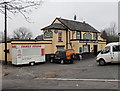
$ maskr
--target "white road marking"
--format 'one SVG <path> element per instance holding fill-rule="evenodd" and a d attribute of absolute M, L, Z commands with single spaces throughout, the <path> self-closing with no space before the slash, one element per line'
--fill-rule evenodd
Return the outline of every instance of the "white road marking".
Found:
<path fill-rule="evenodd" d="M 41 79 L 52 80 L 67 81 L 88 81 L 101 82 L 120 82 L 120 80 L 116 79 L 75 79 L 63 78 L 43 78 Z"/>

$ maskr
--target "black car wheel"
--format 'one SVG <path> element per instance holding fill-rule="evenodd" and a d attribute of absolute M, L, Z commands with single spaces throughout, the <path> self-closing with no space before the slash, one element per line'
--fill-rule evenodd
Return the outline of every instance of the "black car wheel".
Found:
<path fill-rule="evenodd" d="M 60 62 L 62 64 L 64 64 L 64 60 L 62 58 Z"/>
<path fill-rule="evenodd" d="M 75 62 L 73 61 L 72 59 L 70 62 L 71 64 Z"/>
<path fill-rule="evenodd" d="M 75 59 L 75 54 L 72 54 L 71 57 L 73 59 Z"/>
<path fill-rule="evenodd" d="M 55 61 L 51 58 L 50 61 L 52 63 Z"/>

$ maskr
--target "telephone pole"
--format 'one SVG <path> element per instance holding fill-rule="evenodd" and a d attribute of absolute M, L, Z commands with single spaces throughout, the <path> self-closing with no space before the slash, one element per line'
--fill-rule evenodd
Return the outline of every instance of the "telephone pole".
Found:
<path fill-rule="evenodd" d="M 5 28 L 4 33 L 5 37 L 4 35 L 5 44 L 5 48 L 4 53 L 5 51 L 5 62 L 7 65 L 7 4 L 6 6 L 7 2 L 4 2 L 5 6 Z"/>

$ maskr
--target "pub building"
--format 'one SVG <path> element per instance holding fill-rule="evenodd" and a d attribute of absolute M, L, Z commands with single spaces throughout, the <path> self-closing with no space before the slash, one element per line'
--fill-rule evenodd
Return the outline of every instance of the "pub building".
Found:
<path fill-rule="evenodd" d="M 87 54 L 94 53 L 95 55 L 104 48 L 106 44 L 106 40 L 104 40 L 104 39 L 100 37 L 100 32 L 93 27 L 87 23 L 85 21 L 81 22 L 75 20 L 71 20 L 60 18 L 56 18 L 50 25 L 43 28 L 40 30 L 43 30 L 44 36 L 44 40 L 52 40 L 51 42 L 52 47 L 49 49 L 53 52 L 51 53 L 55 53 L 57 50 L 68 49 L 74 49 L 77 54 Z"/>
<path fill-rule="evenodd" d="M 80 22 L 76 20 L 71 20 L 60 18 L 55 18 L 55 19 L 50 25 L 45 27 L 41 29 L 43 32 L 44 33 L 43 38 L 42 40 L 31 40 L 33 39 L 27 40 L 12 40 L 9 42 L 8 43 L 8 48 L 9 52 L 7 56 L 8 57 L 8 61 L 11 61 L 12 59 L 11 54 L 12 56 L 12 47 L 10 46 L 17 45 L 45 45 L 45 52 L 46 60 L 48 60 L 49 59 L 51 55 L 56 54 L 54 53 L 58 50 L 67 49 L 74 49 L 76 53 L 81 55 L 86 54 L 95 54 L 95 55 L 104 48 L 106 44 L 106 40 L 100 37 L 100 32 L 90 25 L 84 21 L 82 22 Z M 0 60 L 4 60 L 4 43 L 0 43 Z"/>

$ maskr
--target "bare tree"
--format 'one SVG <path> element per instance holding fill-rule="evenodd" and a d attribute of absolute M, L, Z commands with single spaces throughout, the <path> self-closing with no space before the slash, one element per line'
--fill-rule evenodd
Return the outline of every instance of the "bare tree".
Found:
<path fill-rule="evenodd" d="M 4 34 L 1 30 L 0 32 L 0 42 L 5 42 L 4 38 Z M 8 36 L 7 35 L 7 40 L 10 41 L 12 39 Z"/>
<path fill-rule="evenodd" d="M 5 14 L 4 8 L 5 10 L 5 4 L 6 6 L 6 10 L 11 13 L 14 14 L 18 13 L 22 14 L 25 19 L 29 22 L 30 22 L 29 19 L 30 18 L 25 15 L 27 13 L 28 15 L 31 11 L 32 12 L 33 7 L 35 9 L 39 8 L 39 7 L 42 3 L 44 1 L 40 0 L 1 0 L 0 3 L 0 12 L 3 14 Z M 9 15 L 8 17 L 10 17 Z"/>
<path fill-rule="evenodd" d="M 39 35 L 34 39 L 37 40 L 43 40 L 43 34 Z"/>
<path fill-rule="evenodd" d="M 102 38 L 107 40 L 108 43 L 112 42 L 116 42 L 119 41 L 119 37 L 117 31 L 117 27 L 115 22 L 112 22 L 110 25 L 110 27 L 106 28 L 103 30 L 102 29 L 101 36 Z"/>
<path fill-rule="evenodd" d="M 13 31 L 13 39 L 28 39 L 32 38 L 32 33 L 29 31 L 30 30 L 24 27 L 20 27 L 20 28 Z"/>
<path fill-rule="evenodd" d="M 108 36 L 106 31 L 104 30 L 102 30 L 101 35 L 101 36 L 103 39 L 107 39 Z"/>
<path fill-rule="evenodd" d="M 37 1 L 33 0 L 34 1 L 28 0 L 1 0 L 0 3 L 0 12 L 5 15 L 5 27 L 4 31 L 5 35 L 4 40 L 5 38 L 5 52 L 4 50 L 5 54 L 5 62 L 7 65 L 7 52 L 8 54 L 7 47 L 7 19 L 8 15 L 7 17 L 7 11 L 13 14 L 17 13 L 21 13 L 28 22 L 30 21 L 28 19 L 30 18 L 26 17 L 25 13 L 29 13 L 31 10 L 30 6 L 31 7 L 38 8 L 39 5 L 40 7 L 42 0 L 41 1 Z"/>
<path fill-rule="evenodd" d="M 3 32 L 0 31 L 0 42 L 2 42 L 3 38 Z"/>
<path fill-rule="evenodd" d="M 108 35 L 113 36 L 113 35 L 117 35 L 117 26 L 115 22 L 111 22 L 110 27 L 105 29 Z"/>

